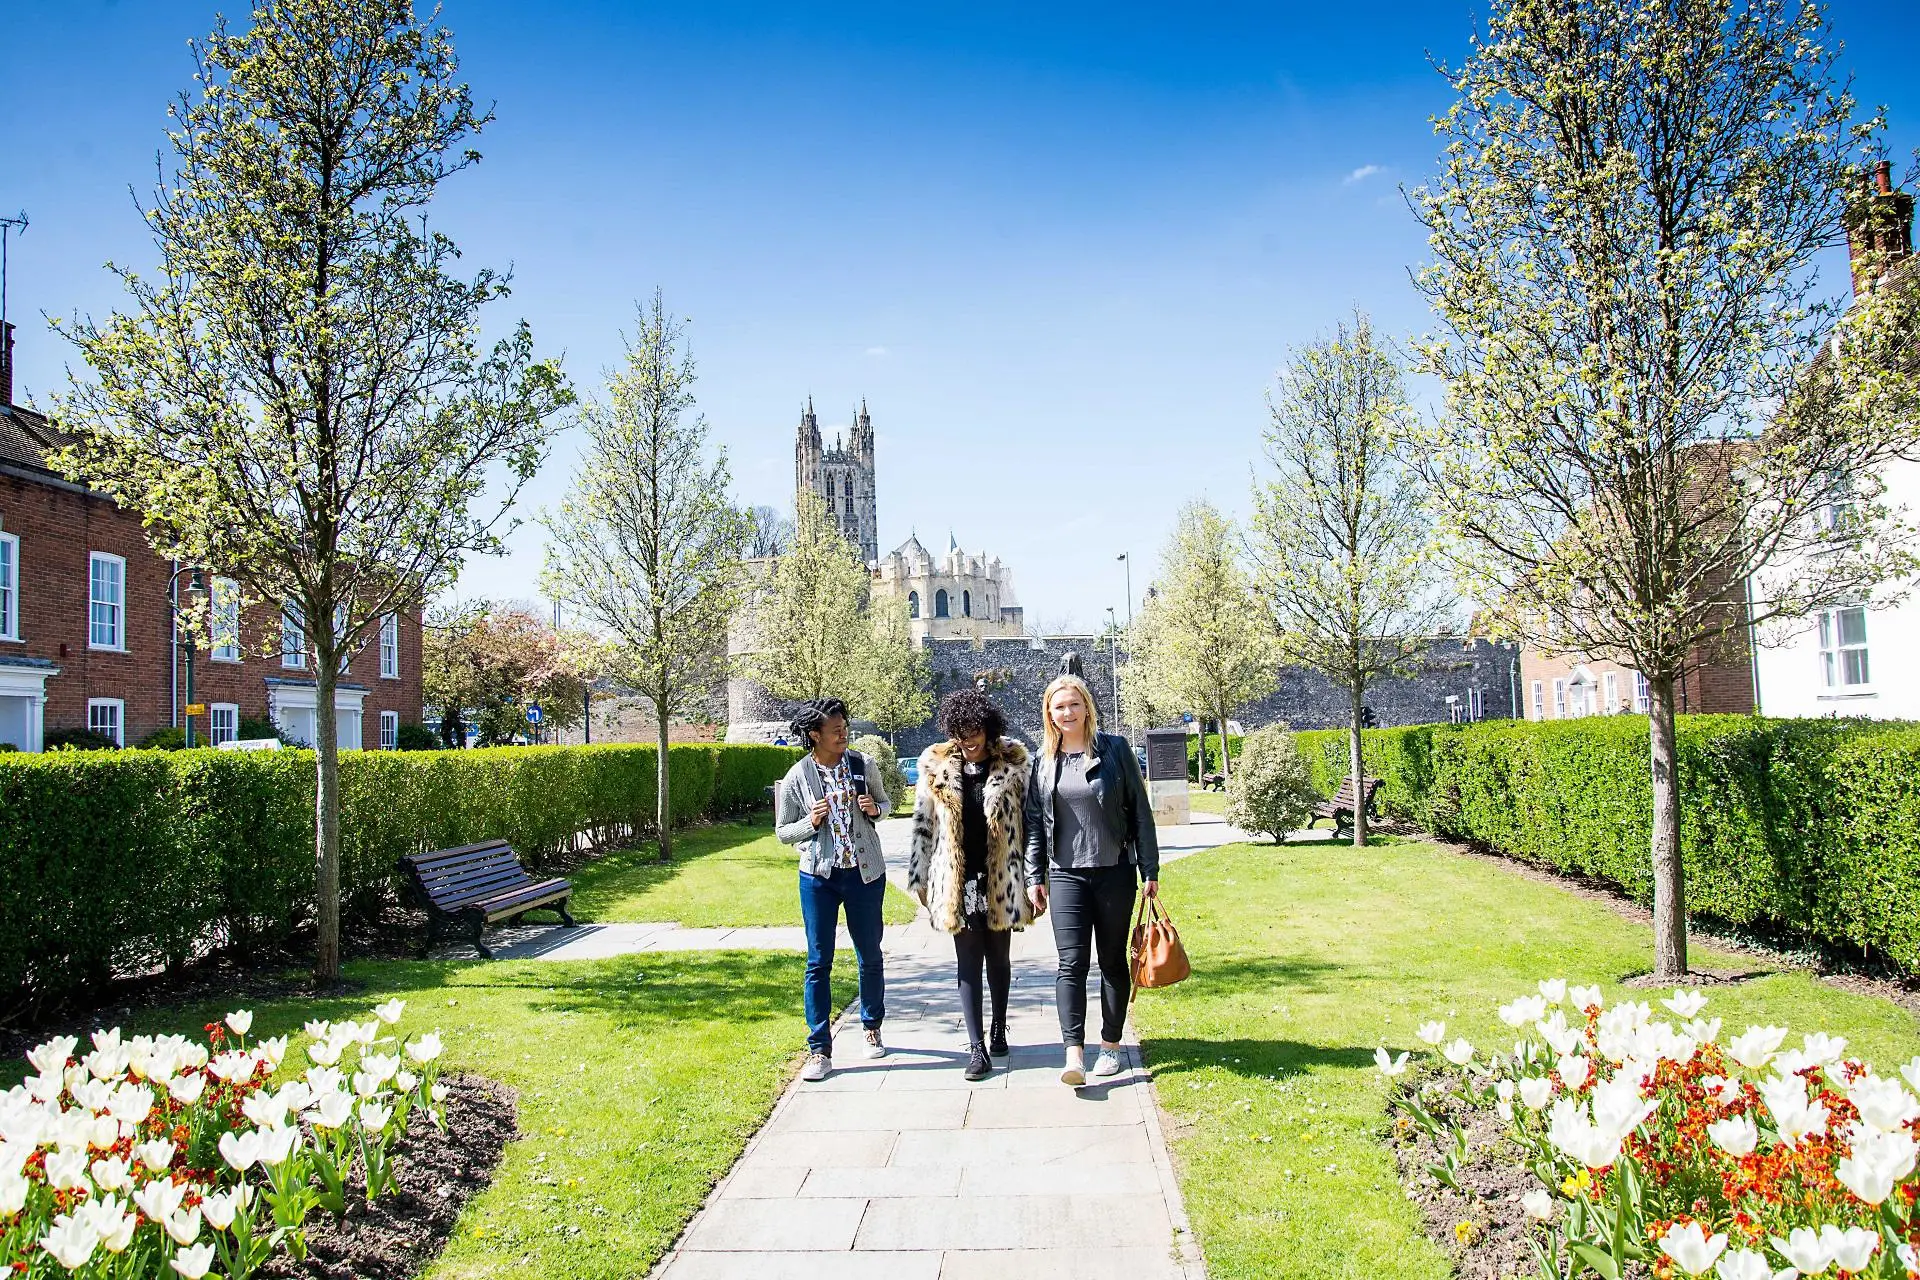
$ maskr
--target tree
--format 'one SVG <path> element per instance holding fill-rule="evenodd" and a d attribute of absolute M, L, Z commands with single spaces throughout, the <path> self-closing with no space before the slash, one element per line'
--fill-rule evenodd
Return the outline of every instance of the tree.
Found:
<path fill-rule="evenodd" d="M 724 448 L 710 449 L 708 423 L 694 412 L 695 364 L 684 348 L 685 325 L 668 314 L 659 290 L 640 312 L 636 336 L 627 342 L 625 369 L 609 374 L 606 402 L 588 400 L 578 414 L 589 441 L 566 499 L 545 521 L 550 537 L 544 583 L 548 595 L 572 605 L 619 643 L 617 679 L 651 704 L 657 728 L 656 830 L 661 861 L 671 859 L 669 727 L 672 720 L 705 701 L 724 678 L 727 622 L 739 598 L 740 550 L 749 533 L 749 518 L 729 503 L 730 474 Z"/>
<path fill-rule="evenodd" d="M 465 745 L 467 719 L 470 715 L 478 746 L 506 745 L 531 732 L 525 710 L 536 703 L 542 708 L 542 729 L 559 731 L 571 728 L 584 718 L 589 673 L 584 664 L 586 638 L 557 632 L 530 606 L 471 600 L 439 605 L 429 611 L 423 629 L 422 673 L 424 702 L 439 709 L 441 742 L 451 748 Z"/>
<path fill-rule="evenodd" d="M 1264 436 L 1271 477 L 1256 484 L 1250 545 L 1257 567 L 1257 589 L 1286 661 L 1316 670 L 1348 693 L 1349 774 L 1364 779 L 1362 737 L 1366 689 L 1381 679 L 1410 672 L 1426 652 L 1432 636 L 1452 620 L 1453 603 L 1438 591 L 1431 525 L 1417 473 L 1401 461 L 1411 419 L 1398 364 L 1377 340 L 1366 316 L 1356 314 L 1354 322 L 1291 352 L 1269 397 L 1270 418 Z M 1367 837 L 1366 815 L 1355 814 L 1353 845 L 1363 847 Z"/>
<path fill-rule="evenodd" d="M 1712 644 L 1745 645 L 1743 627 L 1859 599 L 1871 584 L 1912 567 L 1912 531 L 1880 504 L 1879 465 L 1913 441 L 1899 413 L 1912 403 L 1912 314 L 1912 291 L 1872 290 L 1851 309 L 1821 282 L 1819 254 L 1841 239 L 1884 122 L 1861 120 L 1833 65 L 1838 48 L 1819 8 L 1776 0 L 1580 5 L 1498 0 L 1487 37 L 1451 79 L 1459 99 L 1437 127 L 1448 143 L 1444 172 L 1413 196 L 1436 258 L 1419 278 L 1443 329 L 1421 347 L 1422 367 L 1445 380 L 1446 400 L 1427 466 L 1472 589 L 1511 633 L 1547 649 L 1618 660 L 1637 669 L 1649 686 L 1656 977 L 1674 981 L 1688 969 L 1676 769 L 1674 687 L 1685 665 Z"/>
<path fill-rule="evenodd" d="M 872 632 L 866 673 L 858 692 L 858 702 L 864 716 L 891 739 L 896 732 L 923 724 L 933 712 L 933 698 L 930 689 L 930 662 L 924 650 L 914 642 L 907 602 L 902 596 L 873 599 L 868 610 L 868 621 Z"/>
<path fill-rule="evenodd" d="M 1174 534 L 1164 549 L 1153 601 L 1135 621 L 1142 633 L 1131 646 L 1128 685 L 1143 684 L 1142 705 L 1186 705 L 1216 719 L 1220 725 L 1223 773 L 1232 774 L 1226 738 L 1230 711 L 1273 690 L 1277 683 L 1276 652 L 1262 625 L 1238 552 L 1238 534 L 1232 522 L 1203 500 L 1183 507 Z"/>
<path fill-rule="evenodd" d="M 506 277 L 484 269 L 465 281 L 450 274 L 458 250 L 444 234 L 422 235 L 409 222 L 447 177 L 479 159 L 466 140 L 492 118 L 475 112 L 445 29 L 415 20 L 409 0 L 279 0 L 238 36 L 222 25 L 193 49 L 196 87 L 171 109 L 173 157 L 146 218 L 160 251 L 157 278 L 114 267 L 132 305 L 103 324 L 78 319 L 63 325 L 97 381 L 73 381 L 58 410 L 79 441 L 59 458 L 62 469 L 141 515 L 159 555 L 216 567 L 252 598 L 283 602 L 302 628 L 316 665 L 316 978 L 331 983 L 339 974 L 339 791 L 335 692 L 342 665 L 389 613 L 417 605 L 450 581 L 466 553 L 499 551 L 496 526 L 548 446 L 548 421 L 570 398 L 557 364 L 536 360 L 525 323 L 487 351 L 476 336 L 480 307 L 506 291 Z M 496 478 L 507 492 L 491 516 L 470 509 Z"/>
<path fill-rule="evenodd" d="M 1311 770 L 1292 733 L 1283 724 L 1259 728 L 1244 739 L 1240 769 L 1227 789 L 1225 818 L 1241 830 L 1269 834 L 1275 843 L 1284 843 L 1289 832 L 1303 828 L 1311 819 L 1316 797 L 1311 785 Z"/>
<path fill-rule="evenodd" d="M 801 493 L 798 499 L 792 547 L 774 562 L 754 603 L 752 620 L 756 649 L 743 657 L 743 668 L 775 697 L 801 701 L 831 695 L 857 698 L 866 688 L 873 668 L 874 629 L 864 614 L 870 578 L 856 551 L 841 534 L 817 494 Z"/>
<path fill-rule="evenodd" d="M 757 505 L 746 511 L 746 534 L 742 552 L 743 558 L 770 558 L 785 554 L 790 548 L 794 534 L 794 521 L 771 506 Z"/>

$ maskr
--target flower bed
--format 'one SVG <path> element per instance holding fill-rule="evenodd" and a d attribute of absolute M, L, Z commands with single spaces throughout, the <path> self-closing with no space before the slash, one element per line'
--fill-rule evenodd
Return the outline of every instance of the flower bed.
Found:
<path fill-rule="evenodd" d="M 439 1036 L 432 1032 L 403 1044 L 385 1029 L 399 1020 L 404 1006 L 397 998 L 378 1007 L 369 1022 L 307 1023 L 302 1056 L 313 1065 L 300 1072 L 288 1063 L 288 1036 L 249 1042 L 252 1015 L 242 1010 L 208 1026 L 204 1045 L 177 1035 L 123 1039 L 117 1029 L 95 1032 L 88 1053 L 71 1037 L 57 1037 L 27 1054 L 35 1074 L 0 1096 L 0 1267 L 24 1277 L 80 1276 L 108 1280 L 208 1276 L 245 1280 L 277 1256 L 305 1259 L 307 1221 L 316 1209 L 344 1218 L 354 1193 L 372 1202 L 395 1186 L 393 1149 L 416 1108 L 443 1127 L 446 1087 L 438 1080 Z"/>
<path fill-rule="evenodd" d="M 1555 979 L 1500 1008 L 1500 1018 L 1520 1035 L 1510 1051 L 1484 1052 L 1431 1021 L 1418 1031 L 1438 1065 L 1411 1084 L 1409 1054 L 1375 1053 L 1380 1071 L 1403 1084 L 1393 1100 L 1406 1125 L 1422 1129 L 1433 1157 L 1423 1171 L 1440 1185 L 1460 1190 L 1471 1155 L 1468 1131 L 1493 1116 L 1505 1147 L 1496 1154 L 1529 1172 L 1531 1186 L 1504 1209 L 1529 1218 L 1528 1251 L 1543 1278 L 1712 1275 L 1722 1280 L 1785 1280 L 1833 1275 L 1898 1280 L 1920 1277 L 1919 1056 L 1889 1077 L 1846 1055 L 1846 1040 L 1815 1031 L 1789 1049 L 1785 1027 L 1753 1027 L 1722 1042 L 1720 1019 L 1702 1017 L 1708 999 L 1698 992 L 1677 991 L 1660 1003 L 1674 1018 L 1661 1020 L 1643 1001 L 1604 1007 L 1600 991 Z"/>

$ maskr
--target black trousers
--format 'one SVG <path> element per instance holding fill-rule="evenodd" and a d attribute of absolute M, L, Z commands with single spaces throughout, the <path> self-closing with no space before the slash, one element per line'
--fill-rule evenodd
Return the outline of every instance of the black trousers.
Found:
<path fill-rule="evenodd" d="M 1129 933 L 1136 889 L 1136 870 L 1130 863 L 1117 866 L 1083 870 L 1050 869 L 1048 905 L 1059 959 L 1055 998 L 1064 1044 L 1084 1045 L 1087 1004 L 1086 987 L 1092 956 L 1096 951 L 1100 971 L 1101 1041 L 1117 1044 L 1123 1033 L 1130 993 L 1128 957 Z"/>
<path fill-rule="evenodd" d="M 984 1044 L 988 1038 L 983 1032 L 982 970 L 991 993 L 994 1026 L 1004 1026 L 1011 982 L 1010 949 L 1011 931 L 984 928 L 984 918 L 980 927 L 969 926 L 953 936 L 957 963 L 957 981 L 963 1018 L 965 1022 L 969 1044 Z"/>

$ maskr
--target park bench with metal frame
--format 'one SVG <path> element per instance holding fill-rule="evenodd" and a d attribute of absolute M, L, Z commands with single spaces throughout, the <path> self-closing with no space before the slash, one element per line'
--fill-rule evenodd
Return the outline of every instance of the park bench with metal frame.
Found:
<path fill-rule="evenodd" d="M 558 913 L 562 928 L 576 925 L 566 906 L 574 889 L 570 881 L 560 878 L 537 880 L 526 872 L 506 840 L 496 840 L 402 857 L 401 861 L 415 899 L 428 914 L 428 932 L 422 955 L 428 955 L 444 929 L 455 923 L 483 958 L 492 959 L 494 954 L 481 940 L 486 926 L 502 921 L 517 922 L 528 910 L 551 909 Z"/>
<path fill-rule="evenodd" d="M 1227 778 L 1223 773 L 1215 772 L 1202 775 L 1200 780 L 1203 790 L 1220 791 L 1225 791 Z"/>
<path fill-rule="evenodd" d="M 1339 789 L 1331 799 L 1317 803 L 1313 808 L 1313 815 L 1308 824 L 1308 830 L 1321 818 L 1333 822 L 1336 838 L 1344 831 L 1350 834 L 1354 825 L 1356 802 L 1356 791 L 1353 777 L 1349 775 L 1343 781 Z M 1365 783 L 1364 810 L 1371 819 L 1373 815 L 1375 797 L 1382 780 L 1377 778 L 1366 778 Z"/>

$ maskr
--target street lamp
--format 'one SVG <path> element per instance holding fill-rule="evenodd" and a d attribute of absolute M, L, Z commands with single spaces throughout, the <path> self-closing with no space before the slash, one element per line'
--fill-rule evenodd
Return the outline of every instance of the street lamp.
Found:
<path fill-rule="evenodd" d="M 185 746 L 191 748 L 195 745 L 194 713 L 195 638 L 191 626 L 183 628 L 181 624 L 186 612 L 181 609 L 178 583 L 182 574 L 188 575 L 187 590 L 190 595 L 199 596 L 206 591 L 202 569 L 196 566 L 182 566 L 173 572 L 169 580 L 169 600 L 177 642 L 183 642 L 185 647 Z"/>
<path fill-rule="evenodd" d="M 1128 628 L 1130 633 L 1133 622 L 1131 585 L 1131 564 L 1129 552 L 1122 552 L 1115 558 L 1119 561 L 1125 563 L 1126 591 L 1126 603 L 1128 611 Z"/>
<path fill-rule="evenodd" d="M 1123 727 L 1120 690 L 1117 672 L 1117 649 L 1119 634 L 1114 608 L 1110 606 L 1107 610 L 1109 617 L 1110 670 L 1112 679 L 1112 693 L 1114 705 L 1114 723 L 1116 732 L 1121 732 Z"/>

